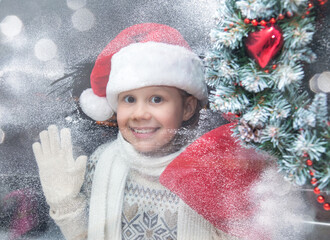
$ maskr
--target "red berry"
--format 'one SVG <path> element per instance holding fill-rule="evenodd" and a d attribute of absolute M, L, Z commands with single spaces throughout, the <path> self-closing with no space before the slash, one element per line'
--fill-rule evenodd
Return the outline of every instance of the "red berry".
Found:
<path fill-rule="evenodd" d="M 306 13 L 304 14 L 309 15 L 310 13 L 310 11 L 306 11 Z"/>
<path fill-rule="evenodd" d="M 272 64 L 272 69 L 276 69 L 277 65 L 275 63 L 273 66 Z"/>
<path fill-rule="evenodd" d="M 325 200 L 325 198 L 321 195 L 317 197 L 317 201 L 320 203 L 323 203 Z"/>
<path fill-rule="evenodd" d="M 313 164 L 312 160 L 308 159 L 307 161 L 306 159 L 306 163 L 308 166 L 312 166 Z"/>
<path fill-rule="evenodd" d="M 250 24 L 250 20 L 247 18 L 245 19 L 244 20 L 245 25 L 246 24 Z"/>
<path fill-rule="evenodd" d="M 323 207 L 326 211 L 329 211 L 330 209 L 330 204 L 329 203 L 325 203 L 324 202 Z"/>
<path fill-rule="evenodd" d="M 309 172 L 311 176 L 314 176 L 314 173 L 311 169 L 310 172 Z"/>
<path fill-rule="evenodd" d="M 312 2 L 311 4 L 310 2 L 308 5 L 308 8 L 312 8 L 313 6 Z"/>
<path fill-rule="evenodd" d="M 276 19 L 275 18 L 271 18 L 269 22 L 272 24 L 275 24 L 276 23 Z"/>
<path fill-rule="evenodd" d="M 266 26 L 267 22 L 263 20 L 261 20 L 260 23 L 261 26 Z"/>
<path fill-rule="evenodd" d="M 258 21 L 254 19 L 255 20 L 251 20 L 253 21 L 251 22 L 253 26 L 257 26 L 258 25 Z"/>
<path fill-rule="evenodd" d="M 263 71 L 266 73 L 269 73 L 269 70 L 267 69 Z"/>
<path fill-rule="evenodd" d="M 229 27 L 233 27 L 234 25 L 234 23 L 230 23 L 229 26 Z"/>
<path fill-rule="evenodd" d="M 319 193 L 320 195 L 320 189 L 317 187 L 314 188 L 314 193 L 318 195 Z"/>
<path fill-rule="evenodd" d="M 287 15 L 289 18 L 293 16 L 293 13 L 289 11 L 288 10 Z"/>
<path fill-rule="evenodd" d="M 279 20 L 283 20 L 285 18 L 283 14 L 279 14 L 278 18 Z"/>
<path fill-rule="evenodd" d="M 225 32 L 229 30 L 228 29 L 226 26 L 224 29 Z"/>
<path fill-rule="evenodd" d="M 313 185 L 316 184 L 317 180 L 316 178 L 312 178 L 311 181 L 312 186 Z"/>

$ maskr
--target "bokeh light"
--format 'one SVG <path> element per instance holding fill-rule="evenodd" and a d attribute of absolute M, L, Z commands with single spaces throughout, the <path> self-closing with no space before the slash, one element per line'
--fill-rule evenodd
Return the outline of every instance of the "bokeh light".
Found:
<path fill-rule="evenodd" d="M 5 134 L 3 130 L 0 128 L 0 144 L 2 144 L 3 143 L 5 138 Z"/>
<path fill-rule="evenodd" d="M 318 86 L 321 91 L 325 93 L 329 93 L 330 91 L 330 72 L 328 71 L 326 72 L 324 72 L 319 76 L 318 81 Z"/>
<path fill-rule="evenodd" d="M 0 28 L 2 33 L 6 36 L 12 38 L 10 37 L 14 37 L 21 33 L 23 27 L 23 23 L 22 22 L 17 16 L 13 15 L 9 15 L 4 18 L 0 24 Z"/>
<path fill-rule="evenodd" d="M 94 14 L 89 10 L 85 8 L 83 8 L 78 10 L 73 14 L 72 19 L 73 27 L 79 31 L 86 31 L 92 28 L 94 24 L 95 20 Z"/>
<path fill-rule="evenodd" d="M 309 84 L 310 88 L 313 92 L 318 93 L 322 92 L 325 93 L 329 93 L 330 91 L 330 72 L 328 71 L 326 71 L 320 74 L 316 74 L 310 79 Z"/>
<path fill-rule="evenodd" d="M 87 1 L 88 0 L 67 0 L 66 3 L 67 1 L 67 5 L 70 9 L 74 10 L 77 10 L 85 6 Z"/>
<path fill-rule="evenodd" d="M 50 39 L 49 39 L 43 38 L 45 39 L 41 39 L 35 44 L 34 51 L 35 55 L 39 60 L 44 61 L 48 61 L 54 58 L 57 54 L 57 47 L 55 43 Z"/>

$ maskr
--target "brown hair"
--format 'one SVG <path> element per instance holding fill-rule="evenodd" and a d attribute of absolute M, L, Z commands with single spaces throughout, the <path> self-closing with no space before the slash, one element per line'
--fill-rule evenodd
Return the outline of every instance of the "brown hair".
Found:
<path fill-rule="evenodd" d="M 185 121 L 182 123 L 182 127 L 187 128 L 195 128 L 198 124 L 200 113 L 201 108 L 202 110 L 202 105 L 200 100 L 196 99 L 197 101 L 197 103 L 195 111 L 193 115 L 190 119 Z M 186 91 L 179 89 L 181 95 L 183 99 L 183 104 L 187 98 L 191 96 L 194 97 L 193 95 L 186 92 Z"/>

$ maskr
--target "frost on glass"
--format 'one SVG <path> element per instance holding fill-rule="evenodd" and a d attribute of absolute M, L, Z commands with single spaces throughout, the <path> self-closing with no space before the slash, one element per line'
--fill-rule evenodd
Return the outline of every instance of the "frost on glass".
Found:
<path fill-rule="evenodd" d="M 215 1 L 157 1 L 107 1 L 83 0 L 49 1 L 36 0 L 26 1 L 10 1 L 0 0 L 0 171 L 0 239 L 16 239 L 23 234 L 28 239 L 63 239 L 59 230 L 49 218 L 48 209 L 40 185 L 37 166 L 32 151 L 32 144 L 39 140 L 39 133 L 50 125 L 55 124 L 61 128 L 66 127 L 71 128 L 75 155 L 90 154 L 101 144 L 116 137 L 116 130 L 98 126 L 81 113 L 77 106 L 77 98 L 82 90 L 88 86 L 88 75 L 97 56 L 104 46 L 123 29 L 134 24 L 144 22 L 159 22 L 178 28 L 185 36 L 197 53 L 201 54 L 207 46 L 208 32 L 212 24 L 212 14 Z M 67 78 L 54 84 L 56 80 L 76 72 L 78 67 L 81 71 L 80 75 Z"/>
<path fill-rule="evenodd" d="M 25 239 L 64 239 L 59 230 L 49 216 L 49 210 L 41 189 L 38 170 L 32 151 L 32 144 L 39 140 L 39 133 L 50 125 L 55 123 L 59 128 L 68 127 L 72 132 L 74 157 L 84 154 L 90 155 L 101 144 L 113 139 L 117 133 L 115 129 L 107 127 L 100 127 L 83 115 L 77 105 L 77 97 L 88 85 L 88 75 L 97 56 L 104 46 L 123 29 L 134 24 L 144 22 L 155 22 L 167 24 L 176 28 L 183 34 L 195 52 L 202 56 L 209 46 L 209 33 L 213 25 L 213 17 L 218 6 L 216 0 L 187 0 L 183 1 L 167 0 L 156 1 L 78 0 L 54 1 L 32 0 L 28 1 L 8 0 L 0 0 L 0 239 L 18 239 L 23 234 Z M 313 221 L 313 214 L 308 211 L 299 191 L 283 183 L 275 172 L 265 173 L 265 184 L 256 184 L 255 193 L 250 197 L 259 199 L 268 196 L 273 196 L 265 200 L 259 215 L 255 217 L 253 223 L 270 228 L 275 239 L 286 239 L 288 233 L 295 239 L 301 239 L 311 233 L 310 225 L 301 225 L 301 222 Z M 193 137 L 200 135 L 226 122 L 218 113 L 202 109 L 199 129 L 184 134 Z M 329 44 L 325 35 L 317 39 L 316 46 L 320 52 L 325 48 L 325 56 L 329 51 Z M 274 211 L 279 205 L 283 207 L 281 212 Z M 292 198 L 286 198 L 288 192 L 292 193 Z M 319 63 L 325 64 L 326 60 Z M 276 229 L 271 228 L 275 225 Z"/>

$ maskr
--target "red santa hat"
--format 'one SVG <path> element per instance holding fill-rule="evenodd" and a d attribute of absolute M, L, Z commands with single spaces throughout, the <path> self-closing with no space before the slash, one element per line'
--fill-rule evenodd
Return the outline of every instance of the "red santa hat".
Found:
<path fill-rule="evenodd" d="M 97 59 L 91 74 L 91 88 L 84 91 L 80 97 L 80 105 L 85 114 L 97 121 L 103 121 L 108 119 L 116 112 L 118 93 L 143 87 L 156 85 L 177 87 L 191 94 L 204 103 L 207 101 L 207 89 L 204 79 L 203 67 L 201 61 L 198 56 L 191 51 L 188 44 L 177 30 L 165 25 L 153 23 L 144 23 L 131 26 L 118 34 L 104 49 L 100 54 Z"/>

